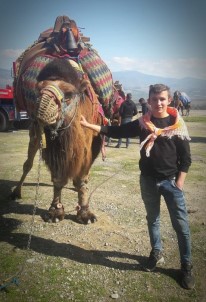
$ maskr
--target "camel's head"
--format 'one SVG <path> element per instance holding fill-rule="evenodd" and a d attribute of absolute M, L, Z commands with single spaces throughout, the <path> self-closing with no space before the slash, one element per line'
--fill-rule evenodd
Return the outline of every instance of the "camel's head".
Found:
<path fill-rule="evenodd" d="M 37 103 L 36 117 L 39 122 L 44 126 L 57 125 L 56 128 L 59 128 L 63 123 L 66 116 L 70 115 L 72 116 L 79 103 L 82 94 L 85 90 L 87 88 L 88 82 L 85 80 L 80 81 L 79 77 L 77 73 L 71 65 L 66 60 L 56 59 L 48 64 L 40 73 L 37 79 L 37 88 L 39 92 L 39 95 Z"/>

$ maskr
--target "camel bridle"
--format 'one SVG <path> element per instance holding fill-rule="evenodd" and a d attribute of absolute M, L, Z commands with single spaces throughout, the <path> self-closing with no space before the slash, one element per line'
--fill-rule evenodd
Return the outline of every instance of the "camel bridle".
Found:
<path fill-rule="evenodd" d="M 56 136 L 58 136 L 58 131 L 65 130 L 70 126 L 76 115 L 79 102 L 83 96 L 83 93 L 72 93 L 72 97 L 69 100 L 69 105 L 68 103 L 68 99 L 66 99 L 63 91 L 56 85 L 52 84 L 53 85 L 48 85 L 41 90 L 40 95 L 37 100 L 37 105 L 36 118 L 45 126 L 50 129 L 51 133 L 51 139 L 55 139 Z M 65 117 L 69 112 L 73 115 L 68 125 L 62 128 L 63 122 L 64 124 Z"/>

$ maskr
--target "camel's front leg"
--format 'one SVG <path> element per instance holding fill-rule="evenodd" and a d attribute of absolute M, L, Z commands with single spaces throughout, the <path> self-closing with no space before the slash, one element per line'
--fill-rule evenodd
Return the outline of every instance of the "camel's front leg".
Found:
<path fill-rule="evenodd" d="M 21 189 L 24 181 L 27 175 L 31 169 L 33 165 L 34 158 L 39 148 L 40 142 L 40 137 L 36 132 L 38 131 L 35 131 L 34 125 L 33 125 L 30 130 L 29 134 L 30 138 L 28 149 L 28 155 L 27 159 L 24 163 L 23 168 L 23 173 L 21 178 L 16 187 L 13 191 L 11 195 L 11 198 L 14 199 L 20 199 L 21 197 Z"/>
<path fill-rule="evenodd" d="M 78 197 L 77 216 L 77 220 L 78 222 L 83 224 L 94 223 L 97 219 L 95 215 L 89 210 L 89 202 L 88 198 L 89 198 L 88 194 L 89 192 L 87 184 L 88 182 L 88 177 L 83 178 L 85 179 L 75 179 L 73 182 L 74 185 L 78 192 Z"/>
<path fill-rule="evenodd" d="M 55 223 L 60 221 L 63 220 L 65 215 L 64 208 L 61 202 L 61 194 L 63 186 L 58 183 L 55 183 L 54 181 L 54 195 L 53 200 L 49 209 L 48 213 L 45 215 L 44 220 L 47 222 L 55 222 Z"/>

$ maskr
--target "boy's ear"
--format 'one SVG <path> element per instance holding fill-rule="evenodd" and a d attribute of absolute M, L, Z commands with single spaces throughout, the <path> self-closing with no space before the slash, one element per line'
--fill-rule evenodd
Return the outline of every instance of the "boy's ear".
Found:
<path fill-rule="evenodd" d="M 168 100 L 168 104 L 170 104 L 172 100 L 172 97 L 169 97 Z"/>
<path fill-rule="evenodd" d="M 150 104 L 150 98 L 148 98 L 147 101 L 148 104 Z"/>

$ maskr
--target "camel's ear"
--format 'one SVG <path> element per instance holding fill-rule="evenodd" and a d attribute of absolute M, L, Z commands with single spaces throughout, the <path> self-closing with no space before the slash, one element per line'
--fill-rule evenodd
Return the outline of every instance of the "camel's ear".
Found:
<path fill-rule="evenodd" d="M 88 87 L 90 84 L 91 83 L 87 80 L 82 80 L 81 84 L 80 85 L 80 89 L 79 89 L 81 93 L 85 91 Z"/>
<path fill-rule="evenodd" d="M 172 97 L 169 97 L 168 99 L 168 103 L 169 105 L 172 101 Z"/>

